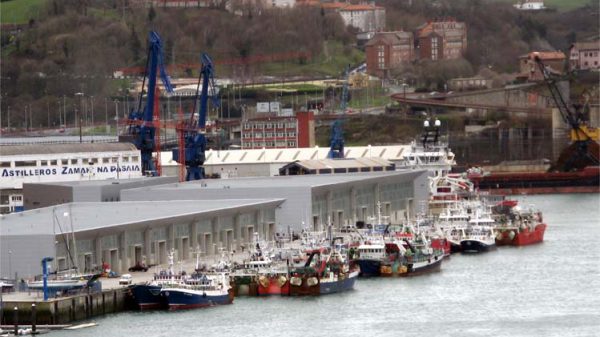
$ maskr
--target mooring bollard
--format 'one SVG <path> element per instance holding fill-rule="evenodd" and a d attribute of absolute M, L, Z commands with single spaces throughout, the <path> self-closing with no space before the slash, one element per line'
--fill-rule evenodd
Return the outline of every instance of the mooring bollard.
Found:
<path fill-rule="evenodd" d="M 32 330 L 32 334 L 35 334 L 36 332 L 36 304 L 34 303 L 32 303 L 31 312 L 31 320 Z"/>
<path fill-rule="evenodd" d="M 13 324 L 14 322 L 14 335 L 17 336 L 18 334 L 18 307 L 15 306 L 14 309 Z"/>

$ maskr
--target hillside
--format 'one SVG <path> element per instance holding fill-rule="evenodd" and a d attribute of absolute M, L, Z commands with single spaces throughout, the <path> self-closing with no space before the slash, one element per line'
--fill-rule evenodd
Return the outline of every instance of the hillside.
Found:
<path fill-rule="evenodd" d="M 358 64 L 364 60 L 364 53 L 357 48 L 353 29 L 345 27 L 339 15 L 314 8 L 301 7 L 289 10 L 241 8 L 241 15 L 233 15 L 222 8 L 172 9 L 133 7 L 127 1 L 75 0 L 13 0 L 1 2 L 3 24 L 8 17 L 25 24 L 17 34 L 10 29 L 2 29 L 1 83 L 3 99 L 0 108 L 5 113 L 10 105 L 12 126 L 23 126 L 27 118 L 32 126 L 47 125 L 49 114 L 51 126 L 62 122 L 52 111 L 62 108 L 69 121 L 74 119 L 75 109 L 83 103 L 73 95 L 80 92 L 86 96 L 96 112 L 103 115 L 114 108 L 109 102 L 121 100 L 129 94 L 130 84 L 128 80 L 116 80 L 111 77 L 116 70 L 145 65 L 145 48 L 148 30 L 157 30 L 163 39 L 165 59 L 172 77 L 196 77 L 200 52 L 208 52 L 217 63 L 216 75 L 250 83 L 260 76 L 303 77 L 339 76 L 347 64 Z M 535 14 L 518 12 L 508 3 L 466 0 L 412 1 L 381 0 L 377 3 L 387 8 L 387 28 L 413 30 L 424 22 L 440 17 L 452 17 L 466 22 L 468 29 L 468 50 L 464 60 L 431 64 L 419 62 L 392 74 L 400 78 L 414 77 L 422 81 L 424 86 L 435 89 L 452 77 L 473 75 L 485 69 L 491 75 L 515 72 L 518 56 L 533 49 L 566 49 L 571 42 L 597 34 L 598 4 L 564 12 L 551 11 Z M 26 117 L 25 109 L 30 112 L 31 117 Z"/>
<path fill-rule="evenodd" d="M 43 11 L 47 0 L 15 0 L 11 1 L 0 1 L 0 24 L 26 24 L 31 20 L 39 19 L 40 15 L 40 11 Z"/>

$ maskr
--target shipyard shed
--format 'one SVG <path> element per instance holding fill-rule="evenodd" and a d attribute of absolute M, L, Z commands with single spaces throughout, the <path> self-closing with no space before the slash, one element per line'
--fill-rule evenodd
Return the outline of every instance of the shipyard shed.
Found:
<path fill-rule="evenodd" d="M 395 164 L 381 158 L 373 157 L 371 158 L 350 158 L 332 159 L 310 160 L 295 161 L 284 166 L 279 170 L 279 175 L 293 175 L 316 174 L 329 174 L 346 173 L 369 172 L 396 171 Z"/>
<path fill-rule="evenodd" d="M 7 213 L 23 210 L 22 186 L 26 183 L 40 183 L 113 179 L 123 179 L 138 178 L 142 176 L 140 153 L 132 143 L 72 143 L 68 144 L 46 144 L 4 145 L 0 146 L 0 213 Z"/>
<path fill-rule="evenodd" d="M 112 270 L 122 273 L 139 261 L 148 264 L 166 264 L 168 251 L 174 250 L 175 261 L 192 259 L 198 248 L 206 255 L 216 254 L 220 248 L 231 251 L 251 242 L 255 231 L 262 237 L 271 236 L 275 221 L 275 210 L 284 200 L 275 198 L 260 199 L 246 199 L 144 202 L 140 201 L 111 203 L 94 202 L 90 203 L 71 203 L 0 216 L 0 277 L 28 278 L 41 273 L 41 261 L 43 257 L 54 257 L 53 270 L 64 270 L 77 263 L 80 271 L 98 271 L 103 261 L 109 262 Z"/>
<path fill-rule="evenodd" d="M 338 227 L 355 225 L 359 221 L 372 223 L 378 212 L 379 203 L 382 215 L 389 217 L 387 221 L 398 224 L 425 205 L 428 198 L 428 172 L 423 170 L 320 175 L 307 175 L 220 179 L 213 179 L 126 190 L 122 191 L 121 199 L 126 201 L 191 200 L 234 199 L 243 198 L 280 198 L 285 200 L 276 210 L 276 231 L 282 232 L 292 230 L 298 232 L 304 229 L 323 231 L 328 223 Z"/>
<path fill-rule="evenodd" d="M 120 201 L 120 194 L 122 190 L 147 186 L 152 186 L 177 182 L 179 177 L 140 177 L 142 178 L 81 181 L 46 183 L 27 183 L 23 185 L 24 210 L 28 210 L 56 205 L 73 202 L 115 202 Z"/>
<path fill-rule="evenodd" d="M 204 163 L 204 168 L 207 175 L 218 175 L 225 178 L 236 177 L 278 176 L 282 167 L 295 161 L 328 159 L 329 147 L 315 147 L 308 148 L 253 149 L 228 150 L 222 151 L 210 150 L 206 151 L 206 159 Z M 410 145 L 388 145 L 384 146 L 365 146 L 345 147 L 344 158 L 367 159 L 380 158 L 391 162 L 399 166 L 404 160 L 404 156 L 410 152 Z M 164 174 L 177 176 L 179 172 L 177 164 L 172 158 L 172 152 L 161 152 L 161 161 Z"/>

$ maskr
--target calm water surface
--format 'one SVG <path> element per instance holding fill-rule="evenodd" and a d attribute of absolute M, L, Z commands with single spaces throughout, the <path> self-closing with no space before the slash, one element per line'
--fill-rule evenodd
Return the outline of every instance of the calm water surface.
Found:
<path fill-rule="evenodd" d="M 548 227 L 543 244 L 526 247 L 501 247 L 495 252 L 477 256 L 454 255 L 443 263 L 441 273 L 408 279 L 359 279 L 354 291 L 317 298 L 236 298 L 234 305 L 178 312 L 130 312 L 106 316 L 95 320 L 100 326 L 83 330 L 53 332 L 48 336 L 101 336 L 105 337 L 142 336 L 341 336 L 596 336 L 600 335 L 600 194 L 519 197 L 521 204 L 532 204 L 543 211 Z"/>

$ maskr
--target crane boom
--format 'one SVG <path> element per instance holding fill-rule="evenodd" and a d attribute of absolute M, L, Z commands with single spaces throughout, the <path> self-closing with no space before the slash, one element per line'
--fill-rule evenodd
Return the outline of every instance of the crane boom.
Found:
<path fill-rule="evenodd" d="M 156 88 L 157 72 L 157 67 L 166 92 L 171 93 L 174 91 L 166 71 L 165 66 L 163 61 L 162 46 L 161 40 L 157 32 L 151 31 L 149 34 L 149 43 L 145 74 L 142 84 L 137 110 L 130 112 L 128 119 L 128 137 L 141 152 L 142 174 L 145 175 L 157 176 L 157 171 L 152 156 L 156 149 L 155 133 L 156 129 L 154 122 L 155 100 L 157 92 Z M 148 86 L 146 92 L 146 104 L 142 113 L 142 99 L 144 92 L 144 85 L 148 77 Z"/>
<path fill-rule="evenodd" d="M 577 111 L 572 110 L 561 93 L 557 85 L 557 78 L 552 75 L 547 67 L 537 54 L 534 59 L 544 77 L 545 82 L 558 109 L 564 122 L 571 128 L 571 139 L 573 143 L 563 151 L 559 157 L 556 165 L 550 168 L 550 170 L 570 171 L 584 168 L 589 165 L 598 165 L 600 156 L 598 142 L 598 129 L 594 128 L 588 127 L 582 117 L 582 113 L 576 110 L 580 108 L 576 106 L 572 107 Z"/>
<path fill-rule="evenodd" d="M 214 72 L 213 63 L 208 54 L 204 53 L 201 56 L 202 67 L 200 71 L 199 86 L 202 82 L 201 92 L 199 96 L 200 104 L 198 114 L 198 119 L 194 121 L 194 114 L 191 114 L 190 120 L 186 123 L 179 125 L 178 132 L 183 136 L 179 137 L 182 141 L 179 147 L 184 147 L 185 151 L 180 151 L 179 148 L 174 149 L 172 153 L 175 161 L 186 166 L 186 181 L 204 179 L 204 170 L 202 166 L 205 160 L 205 154 L 207 143 L 205 132 L 208 108 L 208 101 L 209 95 L 213 100 L 213 106 L 218 106 L 219 102 L 216 96 L 216 89 L 214 83 Z M 212 95 L 210 95 L 209 88 L 212 87 Z M 180 155 L 183 154 L 183 159 Z"/>

